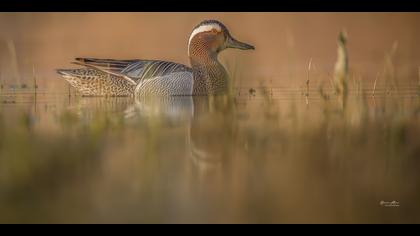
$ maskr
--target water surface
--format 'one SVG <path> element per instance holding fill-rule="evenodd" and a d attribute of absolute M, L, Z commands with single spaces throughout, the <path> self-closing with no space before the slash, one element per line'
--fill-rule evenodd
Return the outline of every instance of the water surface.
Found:
<path fill-rule="evenodd" d="M 374 97 L 371 89 L 352 90 L 345 108 L 341 107 L 332 91 L 325 89 L 323 98 L 317 88 L 310 88 L 308 94 L 299 90 L 280 88 L 237 88 L 234 100 L 223 97 L 180 97 L 160 99 L 137 100 L 133 98 L 82 98 L 72 94 L 45 92 L 2 91 L 0 109 L 0 223 L 113 223 L 324 223 L 420 223 L 419 205 L 420 123 L 420 100 L 416 86 L 396 90 L 381 88 L 375 90 Z"/>

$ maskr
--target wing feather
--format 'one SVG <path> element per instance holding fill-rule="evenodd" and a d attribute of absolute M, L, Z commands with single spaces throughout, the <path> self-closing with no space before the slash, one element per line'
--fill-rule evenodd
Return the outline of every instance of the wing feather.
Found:
<path fill-rule="evenodd" d="M 130 82 L 138 83 L 139 81 L 168 75 L 172 73 L 183 72 L 192 72 L 191 68 L 182 64 L 172 62 L 168 61 L 156 60 L 142 60 L 138 59 L 128 60 L 104 59 L 90 58 L 76 58 L 76 64 L 92 68 L 126 79 L 130 80 Z"/>

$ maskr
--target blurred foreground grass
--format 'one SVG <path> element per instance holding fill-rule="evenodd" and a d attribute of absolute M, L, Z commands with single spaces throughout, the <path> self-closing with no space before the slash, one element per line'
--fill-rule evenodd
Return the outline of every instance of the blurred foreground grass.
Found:
<path fill-rule="evenodd" d="M 420 223 L 420 171 L 420 100 L 418 96 L 381 95 L 381 91 L 374 97 L 353 88 L 345 111 L 333 95 L 312 97 L 294 95 L 284 99 L 276 99 L 256 91 L 257 96 L 238 97 L 231 102 L 221 99 L 193 98 L 193 116 L 177 117 L 190 113 L 188 102 L 175 100 L 168 104 L 171 109 L 181 102 L 178 110 L 168 110 L 160 103 L 135 102 L 131 99 L 111 98 L 37 99 L 37 104 L 20 102 L 18 95 L 15 104 L 0 104 L 0 223 L 82 223 L 97 222 L 136 223 L 181 222 L 204 223 L 283 223 L 294 222 L 325 223 L 329 222 Z M 399 207 L 381 206 L 380 201 L 399 201 Z"/>

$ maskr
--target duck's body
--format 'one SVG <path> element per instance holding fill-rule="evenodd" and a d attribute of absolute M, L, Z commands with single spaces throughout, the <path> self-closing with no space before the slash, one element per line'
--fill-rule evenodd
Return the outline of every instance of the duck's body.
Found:
<path fill-rule="evenodd" d="M 70 69 L 62 69 L 58 71 L 64 78 L 84 96 L 126 96 L 135 95 L 140 96 L 149 94 L 165 96 L 168 95 L 178 96 L 185 95 L 192 95 L 193 77 L 192 69 L 184 65 L 171 62 L 155 60 L 135 60 L 123 61 L 110 59 L 76 58 L 76 60 L 87 65 L 92 68 Z"/>
<path fill-rule="evenodd" d="M 191 64 L 191 67 L 177 63 L 157 60 L 121 60 L 86 58 L 77 58 L 78 64 L 88 67 L 80 69 L 61 69 L 57 71 L 74 87 L 83 95 L 88 96 L 128 96 L 132 95 L 139 96 L 183 96 L 217 94 L 226 90 L 228 86 L 228 74 L 217 58 L 218 53 L 228 47 L 243 49 L 254 49 L 253 46 L 240 42 L 232 38 L 224 25 L 217 21 L 212 20 L 208 21 L 204 21 L 194 28 L 189 40 L 188 51 Z"/>

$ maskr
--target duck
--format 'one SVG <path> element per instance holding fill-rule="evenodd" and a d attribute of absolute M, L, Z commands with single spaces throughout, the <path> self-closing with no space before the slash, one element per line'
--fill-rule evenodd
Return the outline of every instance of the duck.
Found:
<path fill-rule="evenodd" d="M 188 42 L 188 54 L 190 66 L 168 61 L 158 60 L 136 59 L 125 60 L 111 59 L 87 58 L 76 58 L 73 63 L 83 67 L 75 69 L 57 69 L 57 73 L 63 78 L 83 96 L 133 96 L 137 97 L 152 96 L 198 96 L 215 95 L 226 92 L 229 86 L 229 77 L 227 72 L 223 65 L 219 62 L 218 57 L 219 53 L 229 48 L 245 50 L 254 50 L 255 46 L 239 41 L 232 36 L 226 26 L 219 21 L 215 20 L 204 20 L 194 27 L 190 35 Z"/>

